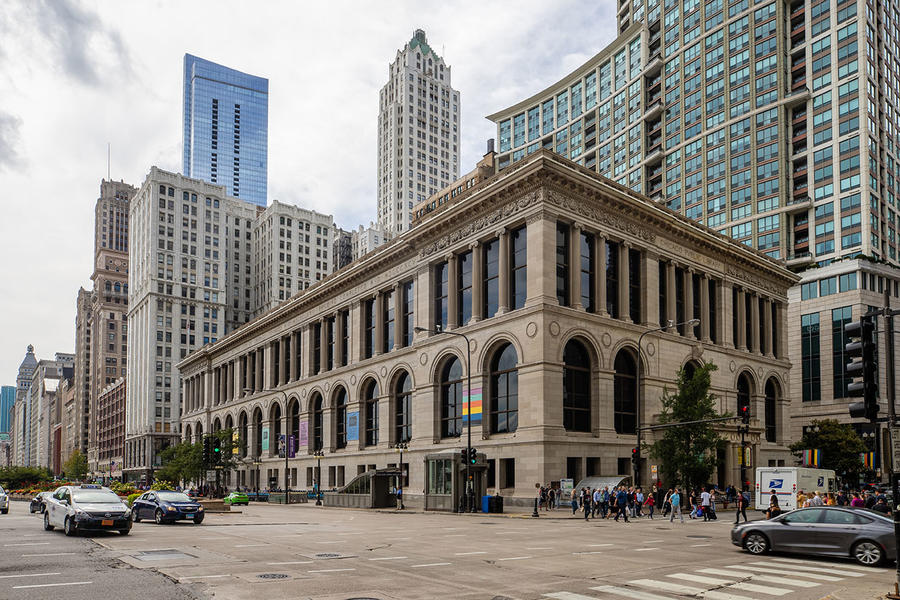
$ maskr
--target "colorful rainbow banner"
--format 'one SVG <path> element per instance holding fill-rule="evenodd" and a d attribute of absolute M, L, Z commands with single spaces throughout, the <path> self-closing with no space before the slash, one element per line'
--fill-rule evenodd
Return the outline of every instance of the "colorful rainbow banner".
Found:
<path fill-rule="evenodd" d="M 480 424 L 482 420 L 482 388 L 472 388 L 471 398 L 468 394 L 464 394 L 462 419 L 464 424 L 470 423 L 470 412 L 471 414 L 471 424 Z"/>
<path fill-rule="evenodd" d="M 862 463 L 865 468 L 870 469 L 874 469 L 874 452 L 868 452 L 864 453 L 860 453 L 859 456 Z"/>
<path fill-rule="evenodd" d="M 816 449 L 812 449 L 810 450 L 803 450 L 802 462 L 803 466 L 812 467 L 818 467 L 820 463 L 820 450 Z"/>

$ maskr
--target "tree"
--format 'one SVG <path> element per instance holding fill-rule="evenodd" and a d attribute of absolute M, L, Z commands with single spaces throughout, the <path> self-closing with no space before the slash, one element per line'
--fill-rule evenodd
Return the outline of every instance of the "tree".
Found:
<path fill-rule="evenodd" d="M 49 481 L 52 477 L 48 469 L 41 467 L 9 466 L 9 467 L 0 468 L 0 484 L 7 489 L 16 489 L 29 487 L 39 482 Z"/>
<path fill-rule="evenodd" d="M 88 462 L 86 457 L 79 449 L 75 449 L 72 453 L 69 458 L 64 464 L 62 469 L 65 477 L 70 481 L 82 481 L 86 477 L 88 469 Z"/>
<path fill-rule="evenodd" d="M 196 479 L 202 475 L 202 444 L 193 444 L 185 442 L 166 447 L 159 455 L 163 466 L 155 471 L 155 478 L 180 483 L 184 483 Z"/>
<path fill-rule="evenodd" d="M 805 449 L 818 449 L 820 453 L 820 468 L 833 470 L 846 482 L 858 483 L 860 474 L 867 472 L 858 455 L 869 451 L 866 445 L 850 424 L 842 424 L 834 419 L 814 420 L 801 439 L 790 446 L 790 450 L 799 458 Z"/>
<path fill-rule="evenodd" d="M 716 451 L 724 441 L 715 430 L 712 423 L 695 423 L 666 428 L 662 437 L 649 446 L 651 456 L 660 460 L 660 468 L 664 481 L 671 485 L 680 484 L 690 489 L 705 485 L 709 480 L 716 466 Z M 677 393 L 672 394 L 666 388 L 661 399 L 663 407 L 659 418 L 660 424 L 688 422 L 719 418 L 726 416 L 718 413 L 715 406 L 715 398 L 709 391 L 711 383 L 711 373 L 718 368 L 712 363 L 706 363 L 695 369 L 692 378 L 682 368 L 678 373 Z"/>

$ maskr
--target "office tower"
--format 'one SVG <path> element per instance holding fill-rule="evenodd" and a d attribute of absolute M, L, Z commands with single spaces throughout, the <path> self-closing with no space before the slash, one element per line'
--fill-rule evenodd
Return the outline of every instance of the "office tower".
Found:
<path fill-rule="evenodd" d="M 416 30 L 412 39 L 401 49 L 389 67 L 389 80 L 381 90 L 379 98 L 378 143 L 377 221 L 392 236 L 410 228 L 413 205 L 424 200 L 457 179 L 459 175 L 459 141 L 460 107 L 459 93 L 451 87 L 451 69 L 428 44 L 424 31 Z"/>
<path fill-rule="evenodd" d="M 332 272 L 335 272 L 352 262 L 352 233 L 341 228 L 335 227 L 332 242 Z"/>
<path fill-rule="evenodd" d="M 225 186 L 229 195 L 260 206 L 267 205 L 268 79 L 240 72 L 186 53 L 184 60 L 183 158 L 183 175 Z"/>
<path fill-rule="evenodd" d="M 28 393 L 37 363 L 34 353 L 34 347 L 29 344 L 26 349 L 26 353 L 19 367 L 16 382 L 16 393 L 13 414 L 13 422 L 14 432 L 12 436 L 14 452 L 12 462 L 17 465 L 26 465 L 26 459 L 30 451 L 30 439 L 29 418 L 27 398 Z"/>
<path fill-rule="evenodd" d="M 333 217 L 273 199 L 272 204 L 256 218 L 253 227 L 254 265 L 253 265 L 254 279 L 253 299 L 256 315 L 264 313 L 298 292 L 306 289 L 332 272 L 331 263 L 332 259 L 331 244 L 334 227 Z"/>
<path fill-rule="evenodd" d="M 101 477 L 109 477 L 120 478 L 123 472 L 124 456 L 125 427 L 126 377 L 121 377 L 114 382 L 104 387 L 98 394 L 94 419 L 96 419 L 97 457 L 97 468 L 93 472 Z"/>
<path fill-rule="evenodd" d="M 10 427 L 11 411 L 15 402 L 16 390 L 15 386 L 2 386 L 0 389 L 0 436 L 10 434 L 11 430 Z"/>
<path fill-rule="evenodd" d="M 61 414 L 58 401 L 58 388 L 61 380 L 73 377 L 75 356 L 68 353 L 56 353 L 53 359 L 41 359 L 35 366 L 32 378 L 25 396 L 27 425 L 25 429 L 27 453 L 23 465 L 33 466 L 54 467 L 61 450 Z"/>
<path fill-rule="evenodd" d="M 807 419 L 833 415 L 847 421 L 840 322 L 858 319 L 879 292 L 889 287 L 896 303 L 898 283 L 897 195 L 900 191 L 900 163 L 897 152 L 896 12 L 888 4 L 822 0 L 795 0 L 788 3 L 735 1 L 632 2 L 618 1 L 618 37 L 594 57 L 553 86 L 489 117 L 498 127 L 498 167 L 507 168 L 538 148 L 549 148 L 704 225 L 780 260 L 804 277 L 792 293 L 790 328 L 793 394 Z M 812 334 L 830 321 L 835 337 L 833 348 L 812 350 Z M 820 386 L 819 373 L 833 372 L 838 381 Z M 863 300 L 859 289 L 876 292 Z M 804 334 L 811 343 L 800 347 Z"/>

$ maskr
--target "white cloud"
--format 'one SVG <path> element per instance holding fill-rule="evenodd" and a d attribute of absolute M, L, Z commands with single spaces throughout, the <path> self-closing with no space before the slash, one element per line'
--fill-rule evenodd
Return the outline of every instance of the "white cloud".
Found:
<path fill-rule="evenodd" d="M 553 83 L 605 46 L 615 35 L 614 3 L 533 0 L 486 2 L 401 1 L 377 3 L 338 1 L 323 3 L 220 1 L 184 2 L 161 0 L 153 3 L 8 0 L 0 8 L 0 189 L 3 193 L 0 224 L 0 302 L 3 309 L 3 345 L 0 351 L 0 383 L 12 383 L 26 345 L 33 342 L 40 357 L 74 349 L 75 298 L 79 285 L 89 287 L 92 268 L 93 206 L 107 168 L 107 143 L 112 144 L 111 176 L 140 186 L 151 165 L 178 171 L 181 165 L 182 59 L 186 52 L 269 79 L 269 197 L 331 213 L 344 228 L 367 222 L 375 217 L 376 137 L 379 89 L 387 80 L 388 64 L 417 28 L 424 28 L 431 44 L 452 66 L 452 84 L 461 93 L 461 172 L 469 170 L 484 152 L 485 140 L 496 135 L 495 126 L 483 117 L 508 106 Z"/>

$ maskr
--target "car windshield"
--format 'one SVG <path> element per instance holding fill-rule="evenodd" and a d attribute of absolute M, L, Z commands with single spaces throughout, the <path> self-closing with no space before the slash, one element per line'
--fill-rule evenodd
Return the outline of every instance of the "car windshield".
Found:
<path fill-rule="evenodd" d="M 186 494 L 178 492 L 168 491 L 162 491 L 157 493 L 160 500 L 170 502 L 193 502 Z"/>
<path fill-rule="evenodd" d="M 74 490 L 73 493 L 74 500 L 79 503 L 89 504 L 112 503 L 116 503 L 120 502 L 119 496 L 111 492 L 107 492 L 96 490 Z"/>

